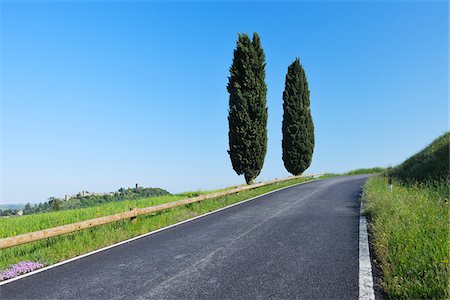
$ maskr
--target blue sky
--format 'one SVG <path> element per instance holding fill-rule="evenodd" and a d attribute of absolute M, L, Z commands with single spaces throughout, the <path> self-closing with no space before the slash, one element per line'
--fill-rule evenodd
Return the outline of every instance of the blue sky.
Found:
<path fill-rule="evenodd" d="M 1 7 L 1 178 L 0 203 L 36 202 L 85 190 L 93 192 L 111 191 L 136 184 L 165 188 L 172 192 L 217 188 L 245 182 L 232 171 L 228 155 L 227 120 L 228 98 L 226 86 L 237 34 L 259 32 L 266 55 L 269 117 L 268 124 L 268 150 L 260 180 L 287 176 L 281 157 L 282 94 L 287 67 L 298 55 L 306 71 L 311 92 L 311 108 L 315 124 L 316 144 L 312 165 L 306 172 L 340 172 L 356 168 L 395 165 L 420 149 L 448 129 L 448 2 L 442 2 L 178 2 L 76 2 L 23 2 L 3 1 Z"/>

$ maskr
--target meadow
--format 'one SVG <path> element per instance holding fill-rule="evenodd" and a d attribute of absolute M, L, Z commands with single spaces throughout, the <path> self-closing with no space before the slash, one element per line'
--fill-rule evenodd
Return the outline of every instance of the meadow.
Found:
<path fill-rule="evenodd" d="M 207 200 L 138 217 L 137 222 L 132 222 L 124 220 L 83 230 L 77 232 L 0 250 L 0 271 L 13 264 L 23 261 L 39 262 L 46 266 L 140 235 L 185 220 L 210 212 L 219 208 L 245 200 L 280 188 L 299 183 L 312 180 L 311 176 L 289 180 L 229 195 Z M 160 204 L 206 193 L 201 191 L 189 193 L 105 204 L 95 207 L 29 215 L 15 218 L 0 218 L 0 237 L 6 237 L 94 218 L 128 210 L 132 207 L 139 208 Z"/>
<path fill-rule="evenodd" d="M 449 225 L 448 221 L 449 211 L 448 150 L 450 137 L 448 133 L 437 139 L 423 150 L 400 165 L 382 174 L 371 177 L 366 183 L 364 188 L 365 212 L 369 219 L 369 227 L 373 240 L 373 247 L 376 260 L 382 272 L 381 285 L 389 298 L 428 299 L 448 299 L 449 285 Z M 389 176 L 392 181 L 392 191 L 389 187 Z"/>

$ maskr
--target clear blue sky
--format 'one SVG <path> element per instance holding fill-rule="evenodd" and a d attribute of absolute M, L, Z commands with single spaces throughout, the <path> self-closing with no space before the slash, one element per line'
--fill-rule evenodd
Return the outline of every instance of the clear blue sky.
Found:
<path fill-rule="evenodd" d="M 316 138 L 313 162 L 308 172 L 341 172 L 355 168 L 395 165 L 420 149 L 448 129 L 448 2 L 292 2 L 278 3 L 232 2 L 228 3 L 196 2 L 54 2 L 20 2 L 8 1 L 1 4 L 1 183 L 0 203 L 36 202 L 82 190 L 101 192 L 139 184 L 164 188 L 172 192 L 217 188 L 245 182 L 232 171 L 228 155 L 227 119 L 228 97 L 226 86 L 237 34 L 259 32 L 266 53 L 269 119 L 268 124 L 268 150 L 260 180 L 287 176 L 281 157 L 282 94 L 287 66 L 299 55 L 308 76 Z"/>

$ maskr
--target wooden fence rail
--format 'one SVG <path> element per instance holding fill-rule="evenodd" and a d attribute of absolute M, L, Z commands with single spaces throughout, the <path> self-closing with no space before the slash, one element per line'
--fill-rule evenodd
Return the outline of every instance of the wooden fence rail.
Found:
<path fill-rule="evenodd" d="M 223 191 L 206 194 L 190 198 L 179 200 L 145 208 L 136 209 L 111 215 L 83 221 L 42 230 L 10 237 L 0 239 L 0 249 L 8 248 L 35 241 L 70 233 L 89 228 L 125 219 L 133 219 L 140 215 L 148 214 L 205 200 L 253 189 L 267 185 L 301 177 L 311 177 L 321 176 L 318 174 L 303 176 L 295 176 L 282 179 L 278 179 L 235 188 Z"/>

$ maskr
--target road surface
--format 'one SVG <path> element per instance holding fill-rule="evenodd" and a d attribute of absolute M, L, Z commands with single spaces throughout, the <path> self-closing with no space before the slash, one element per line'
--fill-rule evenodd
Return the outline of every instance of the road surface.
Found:
<path fill-rule="evenodd" d="M 251 299 L 267 298 L 338 299 L 358 299 L 358 253 L 359 193 L 367 176 L 351 176 L 328 179 L 291 187 L 178 226 L 157 233 L 10 283 L 0 287 L 0 299 L 86 299 L 90 298 L 97 299 L 219 299 L 228 298 Z"/>

